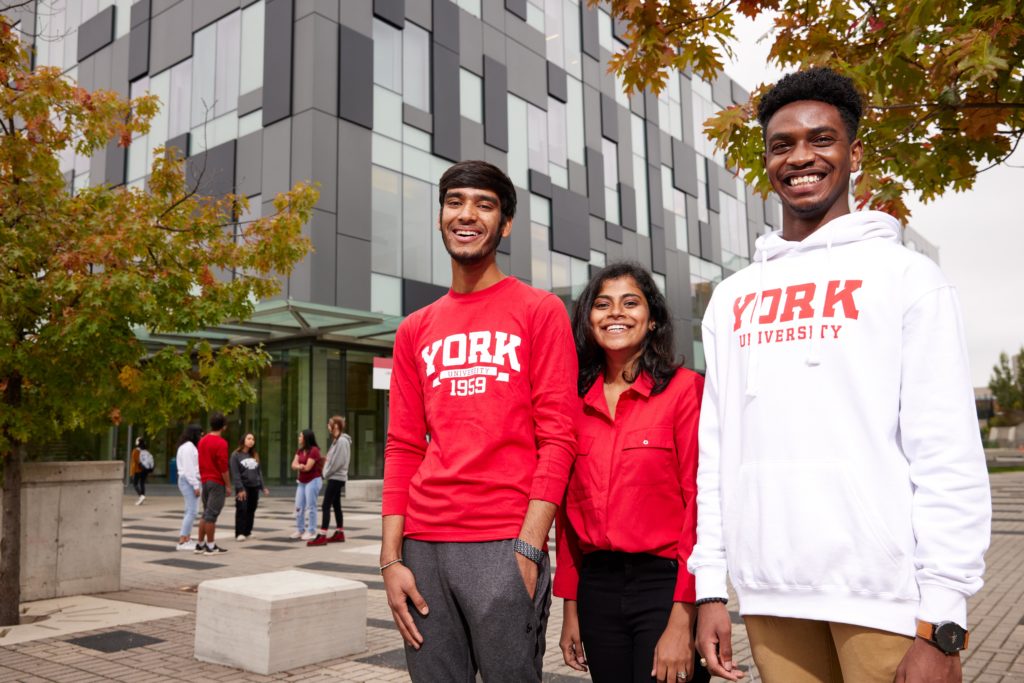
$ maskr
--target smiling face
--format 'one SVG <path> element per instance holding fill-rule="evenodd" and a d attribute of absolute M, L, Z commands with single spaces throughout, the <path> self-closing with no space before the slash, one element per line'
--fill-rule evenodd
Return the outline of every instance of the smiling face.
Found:
<path fill-rule="evenodd" d="M 447 190 L 439 218 L 439 225 L 444 245 L 453 260 L 462 265 L 475 265 L 488 260 L 493 260 L 500 240 L 509 234 L 511 229 L 511 219 L 503 223 L 500 202 L 495 192 L 473 188 L 454 188 Z"/>
<path fill-rule="evenodd" d="M 836 106 L 814 100 L 798 100 L 782 107 L 770 118 L 765 131 L 765 164 L 770 182 L 783 203 L 783 237 L 788 240 L 802 239 L 827 222 L 849 212 L 848 190 L 851 173 L 859 170 L 862 154 L 862 146 L 860 140 L 850 141 L 848 132 Z"/>
<path fill-rule="evenodd" d="M 631 358 L 640 352 L 643 342 L 653 325 L 647 300 L 633 277 L 625 276 L 603 282 L 591 308 L 589 318 L 591 332 L 597 344 L 604 350 L 606 355 L 615 354 L 627 358 Z"/>

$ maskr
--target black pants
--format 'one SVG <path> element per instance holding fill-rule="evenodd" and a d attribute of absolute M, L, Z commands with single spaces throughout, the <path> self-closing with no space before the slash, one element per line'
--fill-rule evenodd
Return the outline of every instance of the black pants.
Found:
<path fill-rule="evenodd" d="M 258 505 L 261 489 L 258 487 L 245 487 L 246 497 L 246 501 L 239 501 L 236 495 L 235 530 L 235 535 L 249 536 L 252 532 L 255 514 Z"/>
<path fill-rule="evenodd" d="M 329 529 L 331 507 L 333 507 L 336 523 L 338 529 L 343 529 L 343 514 L 341 504 L 341 496 L 346 487 L 346 482 L 329 479 L 326 484 L 323 494 L 321 516 L 322 522 L 319 528 L 324 529 Z"/>
<path fill-rule="evenodd" d="M 145 488 L 146 480 L 150 470 L 142 469 L 132 476 L 131 482 L 134 489 L 138 495 L 143 496 L 145 495 Z"/>
<path fill-rule="evenodd" d="M 656 645 L 668 623 L 677 575 L 677 565 L 675 561 L 650 555 L 600 551 L 584 556 L 578 589 L 578 607 L 580 631 L 593 683 L 647 683 L 654 680 L 650 675 Z M 711 679 L 707 670 L 699 665 L 699 657 L 694 653 L 694 675 L 687 679 L 688 683 L 705 683 Z"/>

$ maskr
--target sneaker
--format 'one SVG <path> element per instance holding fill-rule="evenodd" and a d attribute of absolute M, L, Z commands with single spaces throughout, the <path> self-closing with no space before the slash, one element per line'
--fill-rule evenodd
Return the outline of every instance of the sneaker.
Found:
<path fill-rule="evenodd" d="M 142 505 L 145 500 L 146 496 L 141 494 L 135 504 L 137 506 Z"/>
<path fill-rule="evenodd" d="M 228 552 L 225 548 L 215 545 L 213 546 L 207 546 L 205 550 L 205 555 L 220 554 Z"/>
<path fill-rule="evenodd" d="M 315 535 L 309 532 L 304 532 L 300 537 L 301 539 L 306 541 L 311 540 L 315 538 Z"/>
<path fill-rule="evenodd" d="M 345 542 L 346 540 L 344 532 L 338 528 L 334 534 L 327 539 L 328 542 Z"/>
<path fill-rule="evenodd" d="M 177 544 L 176 549 L 177 551 L 181 551 L 196 550 L 196 542 L 191 540 L 190 540 Z"/>
<path fill-rule="evenodd" d="M 239 542 L 244 542 L 247 538 L 247 536 L 240 534 L 236 536 L 236 541 Z"/>
<path fill-rule="evenodd" d="M 205 553 L 206 549 L 206 545 L 204 544 L 198 544 L 198 542 L 195 546 L 194 551 L 197 554 L 201 554 Z"/>
<path fill-rule="evenodd" d="M 315 538 L 311 540 L 307 541 L 306 546 L 320 546 L 325 545 L 329 542 L 325 534 L 317 534 Z"/>
<path fill-rule="evenodd" d="M 290 540 L 291 539 L 299 539 L 303 536 L 303 532 L 299 531 L 295 531 L 289 535 Z"/>

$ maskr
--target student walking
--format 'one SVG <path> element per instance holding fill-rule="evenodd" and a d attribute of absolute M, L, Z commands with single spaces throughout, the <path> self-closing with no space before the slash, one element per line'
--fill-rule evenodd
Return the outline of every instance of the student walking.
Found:
<path fill-rule="evenodd" d="M 180 551 L 195 550 L 196 544 L 191 538 L 191 532 L 197 513 L 198 503 L 201 493 L 201 481 L 199 471 L 197 445 L 202 435 L 202 427 L 197 424 L 189 424 L 183 431 L 179 439 L 176 452 L 177 484 L 184 501 L 185 508 L 176 549 Z"/>
<path fill-rule="evenodd" d="M 226 420 L 223 414 L 215 411 L 210 416 L 210 432 L 201 439 L 198 446 L 200 475 L 202 482 L 203 515 L 199 525 L 198 540 L 195 551 L 198 554 L 216 554 L 228 552 L 225 548 L 215 544 L 216 523 L 225 503 L 226 493 L 232 486 L 229 470 L 228 444 L 222 435 L 226 428 Z"/>
<path fill-rule="evenodd" d="M 230 457 L 229 464 L 235 495 L 235 533 L 236 541 L 243 542 L 252 534 L 255 514 L 261 493 L 268 495 L 269 491 L 264 485 L 261 473 L 259 455 L 255 449 L 255 436 L 248 432 Z"/>
<path fill-rule="evenodd" d="M 321 517 L 322 521 L 320 531 L 315 538 L 306 543 L 310 546 L 325 545 L 330 542 L 345 542 L 341 499 L 345 491 L 351 454 L 352 438 L 345 432 L 346 420 L 343 416 L 333 416 L 328 423 L 328 430 L 333 440 L 329 448 L 322 476 L 326 483 L 322 504 Z M 332 508 L 335 516 L 336 530 L 332 536 L 327 535 L 330 524 L 330 515 Z"/>
<path fill-rule="evenodd" d="M 305 429 L 298 436 L 298 448 L 290 467 L 297 472 L 296 509 L 296 531 L 290 535 L 294 539 L 310 540 L 314 539 L 317 524 L 316 515 L 317 498 L 321 489 L 322 483 L 321 477 L 323 461 L 313 430 Z"/>
<path fill-rule="evenodd" d="M 135 446 L 131 453 L 130 460 L 130 467 L 131 481 L 133 488 L 139 496 L 135 504 L 137 506 L 143 504 L 146 498 L 146 479 L 155 467 L 155 461 L 153 456 L 147 449 L 148 444 L 145 438 L 141 436 L 136 439 Z"/>
<path fill-rule="evenodd" d="M 685 567 L 696 536 L 697 431 L 703 379 L 696 373 L 680 367 L 675 359 L 672 318 L 664 298 L 648 271 L 636 263 L 614 263 L 599 271 L 583 291 L 572 315 L 579 367 L 578 392 L 581 400 L 576 414 L 577 456 L 557 525 L 558 565 L 553 592 L 565 600 L 560 644 L 565 662 L 575 670 L 590 671 L 594 683 L 636 683 L 656 681 L 709 681 L 708 671 L 694 661 L 694 578 Z"/>

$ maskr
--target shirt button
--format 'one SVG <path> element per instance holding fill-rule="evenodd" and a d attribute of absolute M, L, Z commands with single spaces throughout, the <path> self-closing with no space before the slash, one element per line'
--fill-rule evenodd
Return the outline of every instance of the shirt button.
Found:
<path fill-rule="evenodd" d="M 645 439 L 644 441 L 643 439 L 643 445 L 648 445 L 649 441 Z"/>

